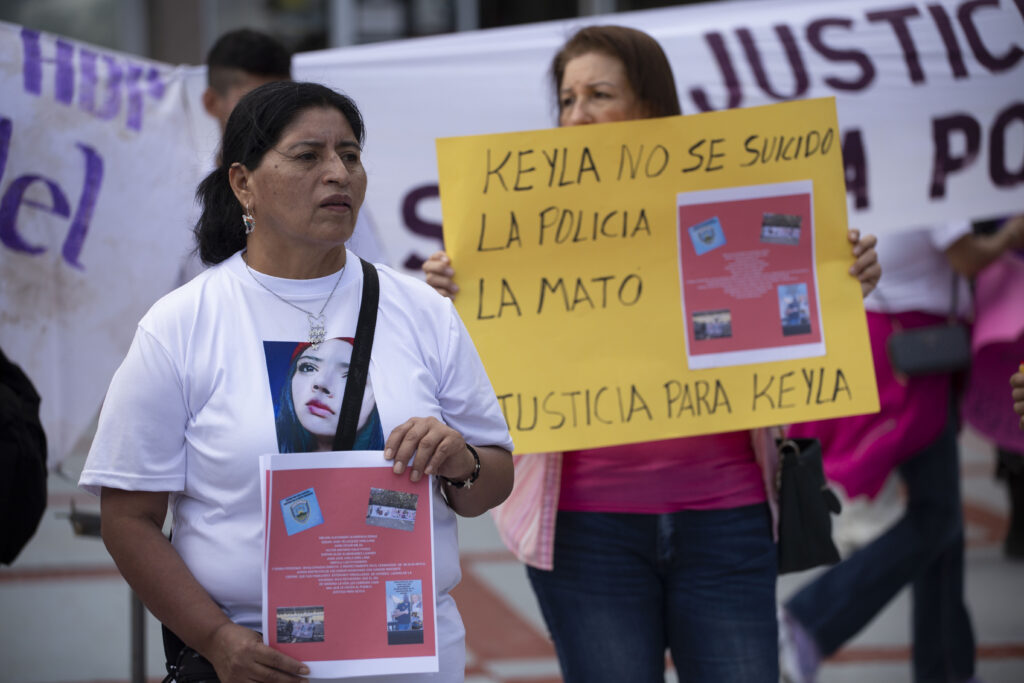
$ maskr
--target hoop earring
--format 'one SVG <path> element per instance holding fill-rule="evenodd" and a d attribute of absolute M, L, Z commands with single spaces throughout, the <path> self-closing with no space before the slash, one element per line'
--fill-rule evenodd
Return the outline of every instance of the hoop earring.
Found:
<path fill-rule="evenodd" d="M 247 207 L 245 212 L 242 217 L 245 235 L 251 235 L 255 228 L 255 218 L 252 213 L 251 208 Z"/>

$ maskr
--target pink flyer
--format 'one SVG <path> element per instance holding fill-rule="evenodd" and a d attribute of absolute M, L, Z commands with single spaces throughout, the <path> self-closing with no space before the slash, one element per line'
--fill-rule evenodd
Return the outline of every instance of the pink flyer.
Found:
<path fill-rule="evenodd" d="M 825 355 L 815 262 L 813 213 L 813 187 L 810 180 L 784 183 L 684 193 L 677 195 L 679 266 L 689 369 L 702 369 Z"/>
<path fill-rule="evenodd" d="M 266 479 L 264 501 L 267 520 L 263 626 L 265 640 L 274 648 L 308 664 L 314 678 L 429 672 L 438 671 L 434 589 L 431 485 L 429 477 L 413 484 L 408 477 L 396 477 L 380 451 L 273 454 L 260 458 Z"/>

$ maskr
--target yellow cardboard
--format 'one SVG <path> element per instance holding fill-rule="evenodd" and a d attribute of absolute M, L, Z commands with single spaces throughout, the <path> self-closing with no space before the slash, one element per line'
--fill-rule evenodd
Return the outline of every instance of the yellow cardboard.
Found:
<path fill-rule="evenodd" d="M 878 411 L 878 399 L 859 283 L 847 273 L 853 259 L 848 241 L 841 141 L 832 97 L 695 115 L 504 134 L 438 139 L 437 146 L 445 243 L 461 289 L 455 303 L 482 357 L 520 453 L 577 449 L 744 429 Z M 720 278 L 694 279 L 695 264 L 711 263 L 739 241 L 740 229 L 727 217 L 722 222 L 725 244 L 715 252 L 716 217 L 698 245 L 699 226 L 684 225 L 683 203 L 700 191 L 738 192 L 737 199 L 799 186 L 808 190 L 809 214 L 795 233 L 807 248 L 813 303 L 812 322 L 797 332 L 817 326 L 817 345 L 792 347 L 820 351 L 787 360 L 771 350 L 688 357 L 711 344 L 727 345 L 753 330 L 751 316 L 725 312 L 725 328 L 704 323 L 717 318 L 700 308 L 701 296 L 744 295 Z M 773 217 L 757 208 L 764 225 L 742 226 L 743 240 L 760 229 L 759 247 L 732 255 L 730 271 L 764 285 L 783 275 L 758 273 L 758 253 L 790 253 L 770 242 Z M 784 290 L 777 290 L 779 305 L 761 305 L 756 330 L 777 336 Z M 684 298 L 683 283 L 687 284 L 696 299 Z M 694 249 L 711 249 L 705 261 Z"/>

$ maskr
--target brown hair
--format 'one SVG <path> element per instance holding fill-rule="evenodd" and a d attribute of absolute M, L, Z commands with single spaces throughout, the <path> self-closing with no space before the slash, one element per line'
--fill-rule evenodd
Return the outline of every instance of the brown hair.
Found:
<path fill-rule="evenodd" d="M 599 52 L 620 60 L 624 67 L 628 81 L 639 101 L 646 106 L 650 118 L 677 115 L 681 113 L 674 77 L 666 55 L 657 41 L 649 35 L 639 30 L 617 25 L 588 26 L 576 32 L 555 55 L 552 61 L 550 72 L 555 95 L 556 109 L 560 111 L 560 88 L 566 65 L 572 59 L 591 52 Z"/>

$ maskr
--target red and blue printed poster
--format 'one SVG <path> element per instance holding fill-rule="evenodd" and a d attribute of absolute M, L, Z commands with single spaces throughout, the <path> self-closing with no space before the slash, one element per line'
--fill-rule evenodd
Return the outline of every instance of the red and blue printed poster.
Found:
<path fill-rule="evenodd" d="M 813 186 L 810 180 L 682 193 L 677 196 L 679 267 L 688 367 L 693 370 L 820 356 L 825 355 L 814 253 Z"/>
<path fill-rule="evenodd" d="M 311 678 L 328 678 L 438 671 L 432 524 L 432 489 L 429 476 L 415 483 L 395 475 L 380 451 L 272 454 L 261 457 L 266 522 L 263 615 L 264 639 L 270 646 L 309 665 Z"/>

